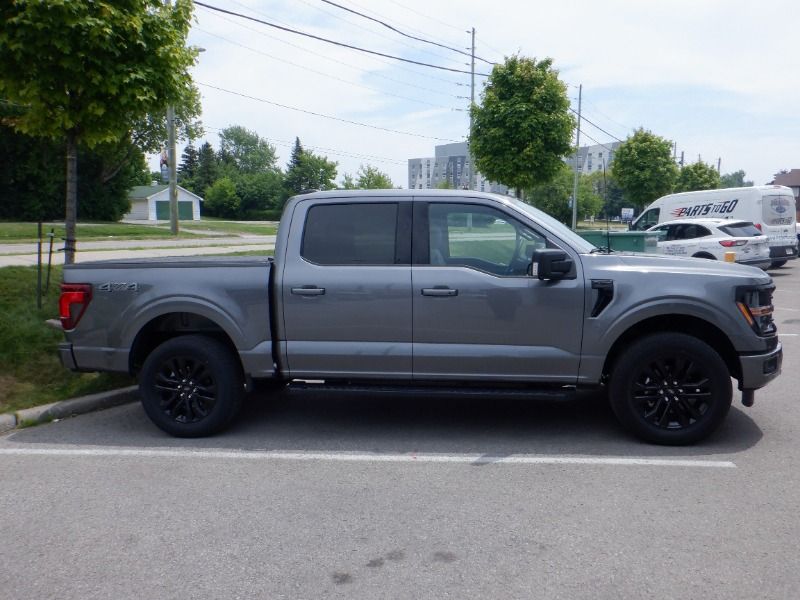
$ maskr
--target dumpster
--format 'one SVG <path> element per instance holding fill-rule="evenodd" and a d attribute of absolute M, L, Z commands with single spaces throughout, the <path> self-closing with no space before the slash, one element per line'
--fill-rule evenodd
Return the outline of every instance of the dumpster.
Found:
<path fill-rule="evenodd" d="M 627 231 L 584 230 L 576 232 L 582 237 L 596 246 L 605 248 L 610 245 L 611 250 L 632 252 L 649 253 L 658 253 L 657 244 L 658 240 L 665 235 L 665 232 Z"/>

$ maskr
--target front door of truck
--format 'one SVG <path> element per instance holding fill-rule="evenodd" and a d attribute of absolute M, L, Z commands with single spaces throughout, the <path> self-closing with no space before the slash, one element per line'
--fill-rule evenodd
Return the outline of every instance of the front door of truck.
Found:
<path fill-rule="evenodd" d="M 410 265 L 411 219 L 410 201 L 399 201 L 396 197 L 386 198 L 315 202 L 311 200 L 299 203 L 294 212 L 283 265 L 282 288 L 284 354 L 292 377 L 411 379 L 411 269 Z"/>
<path fill-rule="evenodd" d="M 413 308 L 413 366 L 415 379 L 483 380 L 573 382 L 577 379 L 580 356 L 584 303 L 584 287 L 579 263 L 577 278 L 545 282 L 527 274 L 531 253 L 537 249 L 554 246 L 544 233 L 524 224 L 511 214 L 480 204 L 471 204 L 466 199 L 462 202 L 415 203 L 414 223 Z"/>

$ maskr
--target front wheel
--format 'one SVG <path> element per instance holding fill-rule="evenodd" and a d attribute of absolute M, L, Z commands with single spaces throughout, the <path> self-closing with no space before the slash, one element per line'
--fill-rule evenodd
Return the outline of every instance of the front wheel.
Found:
<path fill-rule="evenodd" d="M 225 428 L 237 414 L 244 395 L 244 385 L 241 367 L 231 350 L 222 343 L 208 336 L 196 335 L 185 335 L 168 340 L 159 346 L 147 357 L 140 374 L 140 389 L 143 407 L 152 421 L 164 431 L 178 437 L 200 437 L 218 432 Z"/>
<path fill-rule="evenodd" d="M 609 390 L 611 407 L 621 424 L 634 434 L 648 442 L 666 445 L 681 445 L 694 443 L 707 437 L 721 424 L 728 412 L 732 401 L 731 378 L 725 363 L 716 351 L 698 338 L 679 333 L 657 333 L 638 340 L 625 350 L 615 363 Z"/>

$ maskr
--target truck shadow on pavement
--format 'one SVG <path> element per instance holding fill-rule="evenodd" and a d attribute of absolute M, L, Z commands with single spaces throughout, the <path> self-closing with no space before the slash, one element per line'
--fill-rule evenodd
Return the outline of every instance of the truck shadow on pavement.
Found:
<path fill-rule="evenodd" d="M 137 403 L 16 432 L 7 439 L 14 443 L 120 446 L 141 448 L 232 449 L 248 451 L 263 450 L 305 452 L 480 454 L 496 457 L 516 454 L 669 457 L 700 457 L 738 453 L 753 447 L 762 437 L 762 432 L 754 421 L 735 405 L 718 431 L 704 442 L 690 447 L 663 447 L 646 444 L 627 434 L 618 424 L 605 399 L 597 393 L 583 393 L 573 400 L 560 402 L 501 397 L 470 396 L 430 397 L 420 394 L 294 390 L 289 389 L 270 395 L 260 393 L 249 396 L 239 417 L 229 429 L 213 437 L 197 439 L 177 439 L 165 434 L 151 423 Z"/>

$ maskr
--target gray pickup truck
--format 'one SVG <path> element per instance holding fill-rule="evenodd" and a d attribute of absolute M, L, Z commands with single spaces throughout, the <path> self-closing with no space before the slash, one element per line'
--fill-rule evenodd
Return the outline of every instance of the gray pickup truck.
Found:
<path fill-rule="evenodd" d="M 509 197 L 466 191 L 319 191 L 289 200 L 278 230 L 274 257 L 187 258 L 103 261 L 65 267 L 59 310 L 67 341 L 58 347 L 63 365 L 77 371 L 116 371 L 138 375 L 144 409 L 157 426 L 176 436 L 204 436 L 221 430 L 235 417 L 246 391 L 256 383 L 263 389 L 312 380 L 322 385 L 406 388 L 422 393 L 443 389 L 498 390 L 537 397 L 568 398 L 581 388 L 606 389 L 613 411 L 625 428 L 647 441 L 664 444 L 691 444 L 709 435 L 724 419 L 732 402 L 732 378 L 737 379 L 745 406 L 753 405 L 754 392 L 781 373 L 782 349 L 772 317 L 772 280 L 759 269 L 707 260 L 603 252 L 539 210 Z"/>

